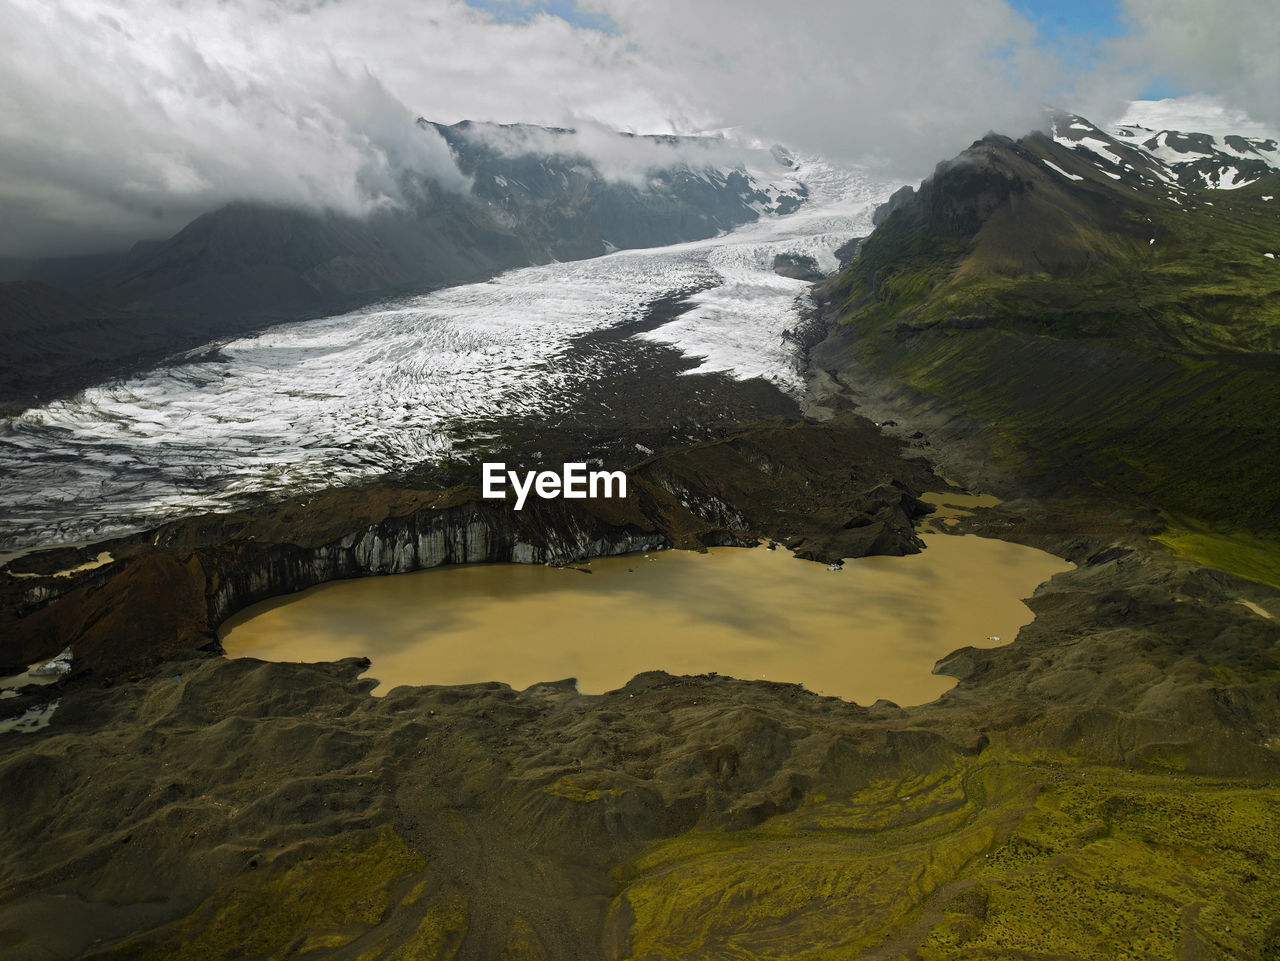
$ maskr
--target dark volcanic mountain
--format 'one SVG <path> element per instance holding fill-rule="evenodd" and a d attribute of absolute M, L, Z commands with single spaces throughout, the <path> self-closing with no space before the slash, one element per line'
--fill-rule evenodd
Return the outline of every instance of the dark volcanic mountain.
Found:
<path fill-rule="evenodd" d="M 1171 541 L 1274 584 L 1280 577 L 1271 546 L 1280 534 L 1280 485 L 1274 461 L 1280 434 L 1280 207 L 1280 171 L 1239 159 L 1214 148 L 1213 138 L 1161 132 L 1142 147 L 1110 136 L 1078 117 L 1060 116 L 1049 133 L 1016 140 L 990 135 L 939 168 L 910 198 L 900 198 L 853 262 L 826 290 L 835 327 L 814 361 L 852 380 L 868 371 L 912 392 L 922 405 L 945 408 L 1051 488 L 1070 488 L 1142 503 L 1164 512 Z M 1162 159 L 1172 143 L 1199 145 L 1196 151 Z M 1220 166 L 1211 185 L 1202 174 L 1206 163 Z"/>
<path fill-rule="evenodd" d="M 144 362 L 277 321 L 336 312 L 391 294 L 474 281 L 513 267 L 596 256 L 614 250 L 703 239 L 770 213 L 791 211 L 807 197 L 806 188 L 792 177 L 785 152 L 768 159 L 774 183 L 734 162 L 720 141 L 607 134 L 610 154 L 622 162 L 620 170 L 604 170 L 580 150 L 574 131 L 471 123 L 443 126 L 419 122 L 444 137 L 473 188 L 466 195 L 444 189 L 430 177 L 407 177 L 402 189 L 407 203 L 363 217 L 238 202 L 200 216 L 166 242 L 140 244 L 125 258 L 80 258 L 29 265 L 23 276 L 74 287 L 76 306 L 52 288 L 0 289 L 0 333 L 10 351 L 0 384 L 0 404 L 22 405 L 36 394 L 65 391 Z M 43 338 L 25 337 L 30 309 L 59 319 Z"/>
<path fill-rule="evenodd" d="M 601 164 L 583 153 L 575 131 L 526 125 L 479 124 L 466 121 L 450 126 L 418 122 L 436 130 L 448 144 L 461 170 L 473 179 L 472 196 L 488 208 L 496 220 L 532 238 L 538 249 L 533 261 L 580 259 L 615 249 L 647 247 L 705 238 L 756 219 L 762 213 L 790 213 L 807 198 L 807 188 L 789 177 L 792 160 L 777 147 L 768 162 L 775 181 L 767 181 L 740 165 L 727 165 L 725 147 L 715 139 L 615 134 L 619 170 L 601 170 Z"/>

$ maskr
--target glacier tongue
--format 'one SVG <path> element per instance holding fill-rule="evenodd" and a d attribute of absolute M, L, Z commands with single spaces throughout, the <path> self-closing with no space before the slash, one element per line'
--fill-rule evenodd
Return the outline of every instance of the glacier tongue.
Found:
<path fill-rule="evenodd" d="M 812 256 L 827 273 L 838 269 L 834 250 L 851 237 L 871 233 L 874 209 L 900 184 L 876 181 L 861 174 L 812 163 L 804 170 L 811 192 L 822 199 L 783 219 L 765 220 L 739 228 L 707 248 L 707 260 L 722 282 L 691 297 L 695 309 L 639 338 L 669 344 L 702 361 L 691 373 L 723 372 L 739 378 L 762 377 L 798 394 L 803 381 L 796 367 L 794 347 L 783 340 L 782 333 L 797 322 L 798 301 L 807 296 L 808 284 L 773 273 L 773 258 L 781 252 Z"/>
<path fill-rule="evenodd" d="M 810 203 L 786 217 L 769 217 L 711 240 L 511 271 L 489 282 L 445 289 L 333 317 L 276 327 L 149 371 L 124 382 L 103 385 L 0 422 L 0 506 L 0 549 L 85 540 L 141 528 L 193 511 L 230 508 L 256 495 L 312 490 L 401 470 L 448 455 L 475 420 L 511 415 L 548 415 L 570 384 L 567 361 L 577 336 L 640 318 L 649 303 L 675 291 L 703 287 L 692 311 L 642 336 L 704 359 L 699 371 L 720 371 L 737 378 L 763 377 L 789 391 L 800 387 L 793 352 L 780 335 L 797 321 L 797 302 L 807 285 L 772 273 L 772 258 L 777 252 L 807 253 L 832 270 L 836 245 L 871 230 L 870 211 L 899 184 L 813 161 L 800 162 L 796 174 L 810 189 Z"/>

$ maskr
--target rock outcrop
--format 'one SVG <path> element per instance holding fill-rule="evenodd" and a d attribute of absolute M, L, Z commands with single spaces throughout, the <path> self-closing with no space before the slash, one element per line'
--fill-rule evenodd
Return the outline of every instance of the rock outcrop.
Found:
<path fill-rule="evenodd" d="M 825 278 L 816 259 L 810 256 L 792 253 L 783 253 L 775 255 L 772 265 L 773 271 L 780 276 L 810 282 L 817 282 Z"/>

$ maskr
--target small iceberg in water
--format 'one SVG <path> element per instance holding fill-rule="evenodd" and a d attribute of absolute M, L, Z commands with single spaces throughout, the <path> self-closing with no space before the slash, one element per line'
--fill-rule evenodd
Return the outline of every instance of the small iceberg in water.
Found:
<path fill-rule="evenodd" d="M 72 652 L 70 648 L 66 648 L 54 658 L 47 662 L 30 669 L 28 673 L 32 676 L 41 677 L 58 676 L 70 673 L 71 669 Z"/>

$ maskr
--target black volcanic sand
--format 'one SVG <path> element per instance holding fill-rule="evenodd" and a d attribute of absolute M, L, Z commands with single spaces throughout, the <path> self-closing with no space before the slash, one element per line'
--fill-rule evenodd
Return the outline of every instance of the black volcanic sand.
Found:
<path fill-rule="evenodd" d="M 797 421 L 765 385 L 636 371 L 632 422 L 597 430 L 591 391 L 544 435 L 547 463 L 558 463 L 577 429 L 610 458 L 641 442 L 656 453 L 628 458 L 632 492 L 627 501 L 539 502 L 519 514 L 464 485 L 432 490 L 407 480 L 180 521 L 145 535 L 25 558 L 0 572 L 2 661 L 19 665 L 72 643 L 79 674 L 0 704 L 8 712 L 59 697 L 51 727 L 33 735 L 1 735 L 0 944 L 6 958 L 683 958 L 1274 957 L 1280 946 L 1280 593 L 1152 549 L 1143 511 L 1077 496 L 1029 498 L 1018 487 L 1016 464 L 990 462 L 968 434 L 902 423 L 914 453 L 847 412 L 823 423 Z M 1005 648 L 956 651 L 937 667 L 960 683 L 935 703 L 906 710 L 884 701 L 862 707 L 781 684 L 647 673 L 608 695 L 580 696 L 571 683 L 406 688 L 372 699 L 361 660 L 311 665 L 229 661 L 207 647 L 221 618 L 251 602 L 326 579 L 469 559 L 508 559 L 517 545 L 556 563 L 654 541 L 689 548 L 775 536 L 813 557 L 912 552 L 921 491 L 945 487 L 918 453 L 940 459 L 950 476 L 996 478 L 1008 503 L 964 519 L 958 528 L 1040 546 L 1081 565 L 1041 586 L 1029 603 L 1037 617 Z M 732 401 L 715 434 L 681 445 L 668 433 L 698 389 Z M 109 549 L 116 562 L 66 578 L 46 576 Z M 622 340 L 601 346 L 626 370 L 634 347 Z M 761 417 L 734 427 L 733 402 Z M 637 344 L 647 365 L 665 349 Z"/>

